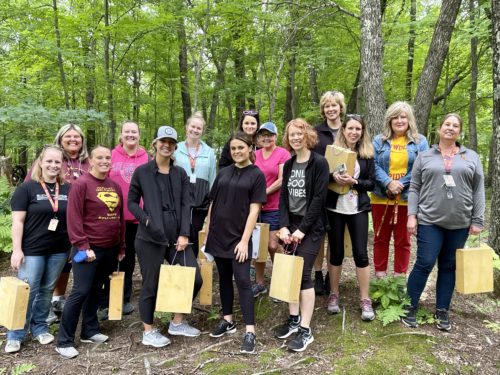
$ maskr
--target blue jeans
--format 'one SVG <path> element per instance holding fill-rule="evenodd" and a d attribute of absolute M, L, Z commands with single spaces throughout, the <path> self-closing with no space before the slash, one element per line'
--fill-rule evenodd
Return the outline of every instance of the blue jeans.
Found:
<path fill-rule="evenodd" d="M 438 273 L 436 285 L 436 308 L 448 310 L 450 305 L 455 284 L 456 254 L 456 250 L 463 247 L 468 237 L 469 232 L 469 228 L 465 228 L 453 230 L 445 229 L 436 225 L 419 225 L 417 237 L 417 258 L 408 280 L 408 294 L 411 300 L 411 305 L 416 308 L 427 281 L 429 275 L 437 261 L 438 269 Z"/>
<path fill-rule="evenodd" d="M 33 337 L 49 331 L 46 321 L 50 307 L 52 294 L 57 280 L 67 260 L 68 256 L 66 252 L 47 255 L 33 256 L 25 256 L 24 261 L 19 270 L 18 274 L 18 278 L 22 280 L 27 280 L 30 287 L 30 291 L 25 324 L 24 329 L 9 331 L 6 338 L 23 342 L 29 329 Z"/>

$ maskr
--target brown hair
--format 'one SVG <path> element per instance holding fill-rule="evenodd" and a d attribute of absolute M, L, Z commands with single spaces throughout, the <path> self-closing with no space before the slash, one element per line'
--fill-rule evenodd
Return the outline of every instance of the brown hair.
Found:
<path fill-rule="evenodd" d="M 456 113 L 449 113 L 445 115 L 444 115 L 440 123 L 439 128 L 441 128 L 448 118 L 453 117 L 457 118 L 459 122 L 460 128 L 460 132 L 462 132 L 463 124 L 463 120 L 461 117 L 461 116 Z"/>
<path fill-rule="evenodd" d="M 305 120 L 301 118 L 297 118 L 292 120 L 288 122 L 285 128 L 283 138 L 283 147 L 287 149 L 288 151 L 292 151 L 292 147 L 290 146 L 289 139 L 289 129 L 292 125 L 296 127 L 304 132 L 304 136 L 306 147 L 310 150 L 314 149 L 314 148 L 318 142 L 318 137 L 316 132 L 309 123 Z"/>
<path fill-rule="evenodd" d="M 353 114 L 348 114 L 345 118 L 339 131 L 337 134 L 335 141 L 335 145 L 345 148 L 349 148 L 345 137 L 344 132 L 347 126 L 348 122 L 352 120 L 356 121 L 360 123 L 362 127 L 362 134 L 355 146 L 355 150 L 358 154 L 360 158 L 364 159 L 368 159 L 373 157 L 374 151 L 370 136 L 365 122 L 361 115 Z"/>
<path fill-rule="evenodd" d="M 229 143 L 233 140 L 239 140 L 245 143 L 250 149 L 250 153 L 249 158 L 252 163 L 254 163 L 256 158 L 255 155 L 252 137 L 242 131 L 238 131 L 231 137 Z"/>

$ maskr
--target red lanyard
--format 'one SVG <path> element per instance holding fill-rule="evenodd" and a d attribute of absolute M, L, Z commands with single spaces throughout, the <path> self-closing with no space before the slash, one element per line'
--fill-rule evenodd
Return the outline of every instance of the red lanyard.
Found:
<path fill-rule="evenodd" d="M 442 151 L 440 149 L 443 160 L 445 169 L 445 172 L 449 174 L 451 171 L 453 160 L 459 149 L 455 146 L 451 152 L 450 154 L 446 154 Z"/>
<path fill-rule="evenodd" d="M 190 153 L 189 148 L 188 146 L 187 149 L 189 157 L 190 164 L 192 172 L 194 172 L 195 168 L 196 160 L 197 155 L 198 157 L 200 145 L 199 143 L 196 147 L 196 153 L 193 155 Z"/>
<path fill-rule="evenodd" d="M 54 213 L 57 213 L 58 211 L 58 203 L 59 189 L 59 185 L 56 181 L 55 186 L 55 192 L 54 201 L 52 198 L 47 188 L 46 184 L 42 181 L 41 180 L 41 185 L 44 190 L 48 200 L 52 207 Z"/>

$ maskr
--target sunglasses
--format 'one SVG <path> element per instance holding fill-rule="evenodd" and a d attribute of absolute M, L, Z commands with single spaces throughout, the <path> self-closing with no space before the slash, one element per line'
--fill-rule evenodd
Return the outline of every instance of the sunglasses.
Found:
<path fill-rule="evenodd" d="M 253 116 L 258 115 L 258 112 L 254 110 L 245 110 L 241 113 L 244 115 L 248 115 Z"/>
<path fill-rule="evenodd" d="M 346 120 L 354 120 L 360 122 L 364 119 L 363 118 L 361 115 L 357 114 L 346 114 Z"/>

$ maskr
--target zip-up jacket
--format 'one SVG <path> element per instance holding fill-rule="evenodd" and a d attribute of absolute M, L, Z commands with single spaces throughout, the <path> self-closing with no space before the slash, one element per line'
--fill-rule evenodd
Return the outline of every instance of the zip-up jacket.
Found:
<path fill-rule="evenodd" d="M 136 237 L 142 240 L 164 245 L 169 245 L 165 231 L 163 220 L 163 204 L 159 185 L 161 181 L 159 177 L 159 171 L 155 159 L 138 167 L 133 174 L 128 197 L 128 207 L 130 211 L 139 222 L 138 230 Z M 190 209 L 191 205 L 189 191 L 189 178 L 183 168 L 173 165 L 173 160 L 171 160 L 169 173 L 171 182 L 174 205 L 177 221 L 177 236 L 184 236 L 189 237 L 190 233 Z M 143 201 L 143 209 L 140 205 L 141 197 Z"/>
<path fill-rule="evenodd" d="M 318 137 L 318 142 L 313 151 L 323 156 L 325 155 L 327 145 L 332 145 L 335 140 L 331 131 L 326 121 L 317 125 L 314 128 L 317 133 Z"/>
<path fill-rule="evenodd" d="M 328 228 L 328 220 L 326 214 L 326 203 L 329 179 L 329 167 L 326 159 L 322 156 L 312 151 L 305 170 L 305 187 L 307 203 L 306 208 L 306 212 L 298 228 L 302 233 L 311 235 L 313 240 L 319 239 Z M 293 164 L 296 159 L 296 154 L 284 164 L 283 173 L 283 181 L 281 189 L 279 209 L 280 213 L 280 227 L 289 227 L 290 223 L 289 198 L 287 185 L 290 177 Z"/>

